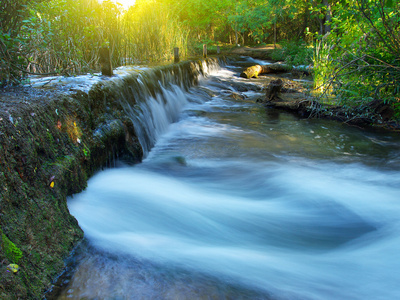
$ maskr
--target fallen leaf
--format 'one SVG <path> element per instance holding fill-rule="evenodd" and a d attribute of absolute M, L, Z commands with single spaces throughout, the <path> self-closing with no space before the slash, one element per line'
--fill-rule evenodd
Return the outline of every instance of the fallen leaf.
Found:
<path fill-rule="evenodd" d="M 7 266 L 7 270 L 8 270 L 14 273 L 17 273 L 19 269 L 19 266 L 16 264 L 10 264 Z"/>

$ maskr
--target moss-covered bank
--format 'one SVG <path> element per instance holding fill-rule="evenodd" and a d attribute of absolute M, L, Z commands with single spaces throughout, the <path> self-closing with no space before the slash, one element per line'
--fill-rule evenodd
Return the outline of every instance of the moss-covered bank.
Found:
<path fill-rule="evenodd" d="M 137 84 L 135 74 L 126 78 L 101 82 L 93 86 L 88 93 L 79 91 L 74 94 L 62 94 L 55 91 L 50 92 L 31 88 L 21 88 L 0 92 L 0 263 L 0 299 L 41 299 L 56 277 L 64 270 L 64 259 L 84 235 L 76 220 L 69 213 L 66 200 L 67 196 L 82 191 L 86 186 L 88 178 L 97 170 L 120 155 L 127 155 L 132 161 L 141 161 L 142 153 L 131 119 L 126 115 L 126 100 L 129 99 L 129 105 L 133 108 L 141 95 L 130 86 Z M 151 71 L 155 81 L 148 80 L 147 89 L 152 93 L 157 92 L 157 88 L 152 86 L 157 82 L 162 82 L 172 76 L 183 85 L 188 86 L 195 84 L 198 76 L 203 70 L 204 62 L 184 62 L 177 65 L 164 66 Z M 10 263 L 17 263 L 21 269 L 15 273 L 6 269 Z M 121 93 L 125 93 L 126 97 L 121 101 Z"/>
<path fill-rule="evenodd" d="M 63 259 L 84 235 L 76 221 L 68 212 L 66 197 L 85 188 L 88 177 L 100 167 L 104 165 L 118 153 L 126 152 L 126 135 L 129 131 L 129 120 L 124 119 L 120 110 L 109 100 L 108 105 L 114 108 L 110 114 L 105 114 L 105 108 L 99 105 L 99 97 L 107 94 L 104 90 L 96 95 L 96 90 L 100 90 L 102 86 L 97 86 L 90 94 L 78 93 L 72 96 L 60 95 L 43 95 L 27 101 L 19 100 L 18 94 L 27 90 L 21 90 L 14 98 L 7 95 L 1 99 L 3 103 L 11 100 L 13 104 L 0 113 L 0 180 L 1 184 L 0 197 L 0 229 L 3 237 L 0 250 L 0 299 L 40 299 L 44 291 L 50 286 L 52 281 L 64 268 Z M 9 247 L 10 243 L 6 243 L 5 239 L 11 241 L 15 248 L 20 250 L 22 255 L 18 260 L 10 254 Z M 136 150 L 133 156 L 140 160 L 140 151 L 133 138 L 130 142 L 130 149 Z M 6 266 L 11 263 L 16 263 L 21 267 L 17 273 L 9 272 Z M 104 131 L 105 124 L 111 124 L 107 130 L 111 133 L 94 135 L 96 131 Z M 114 122 L 119 126 L 111 126 Z"/>

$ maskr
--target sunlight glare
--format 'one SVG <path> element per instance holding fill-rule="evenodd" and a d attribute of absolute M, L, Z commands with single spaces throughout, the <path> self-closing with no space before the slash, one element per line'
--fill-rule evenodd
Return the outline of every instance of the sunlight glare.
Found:
<path fill-rule="evenodd" d="M 121 4 L 126 11 L 129 7 L 134 5 L 135 4 L 135 0 L 111 0 L 112 2 Z M 103 0 L 99 0 L 99 2 L 103 2 Z"/>

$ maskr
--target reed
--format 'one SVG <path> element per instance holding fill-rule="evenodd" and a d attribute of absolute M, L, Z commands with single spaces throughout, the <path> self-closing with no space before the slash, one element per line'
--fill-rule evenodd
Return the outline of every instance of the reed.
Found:
<path fill-rule="evenodd" d="M 143 61 L 147 62 L 164 61 L 172 60 L 173 52 L 173 47 L 179 47 L 181 56 L 187 56 L 188 34 L 186 28 L 176 20 L 164 6 L 158 6 L 156 10 L 152 1 L 142 1 L 127 11 L 122 17 L 121 23 L 125 24 L 124 33 L 125 41 L 124 49 L 130 49 L 126 51 L 126 59 L 136 61 Z"/>
<path fill-rule="evenodd" d="M 314 88 L 314 92 L 316 96 L 320 98 L 321 101 L 326 101 L 331 98 L 332 93 L 333 89 L 332 74 L 334 68 L 333 61 L 331 56 L 331 52 L 334 48 L 326 39 L 322 39 L 316 41 L 314 49 L 313 58 L 313 66 Z"/>
<path fill-rule="evenodd" d="M 96 0 L 54 0 L 50 1 L 39 1 L 31 4 L 29 12 L 24 18 L 19 34 L 19 38 L 13 47 L 18 49 L 18 56 L 26 60 L 21 63 L 21 72 L 30 73 L 39 73 L 72 75 L 78 73 L 99 71 L 99 49 L 104 46 L 109 46 L 114 67 L 127 64 L 166 61 L 172 60 L 174 47 L 179 47 L 181 57 L 187 56 L 188 32 L 184 26 L 169 12 L 167 7 L 154 1 L 137 1 L 137 4 L 126 11 L 119 5 L 109 0 L 100 3 Z"/>

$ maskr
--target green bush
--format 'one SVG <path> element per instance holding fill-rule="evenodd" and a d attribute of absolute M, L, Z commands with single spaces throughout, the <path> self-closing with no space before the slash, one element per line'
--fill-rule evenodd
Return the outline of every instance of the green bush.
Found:
<path fill-rule="evenodd" d="M 394 1 L 360 0 L 355 2 L 346 0 L 335 5 L 334 18 L 332 22 L 332 32 L 321 39 L 317 44 L 314 59 L 314 71 L 316 87 L 320 87 L 324 94 L 329 93 L 334 95 L 338 104 L 352 107 L 365 105 L 374 100 L 381 100 L 392 105 L 395 112 L 395 118 L 399 118 L 400 92 L 400 43 L 400 32 L 398 28 L 400 17 L 400 4 Z"/>
<path fill-rule="evenodd" d="M 305 65 L 309 65 L 312 63 L 313 55 L 313 48 L 305 43 L 301 40 L 299 41 L 285 41 L 279 44 L 282 46 L 274 50 L 272 54 L 272 59 L 279 61 L 285 61 L 286 64 L 293 66 Z"/>

